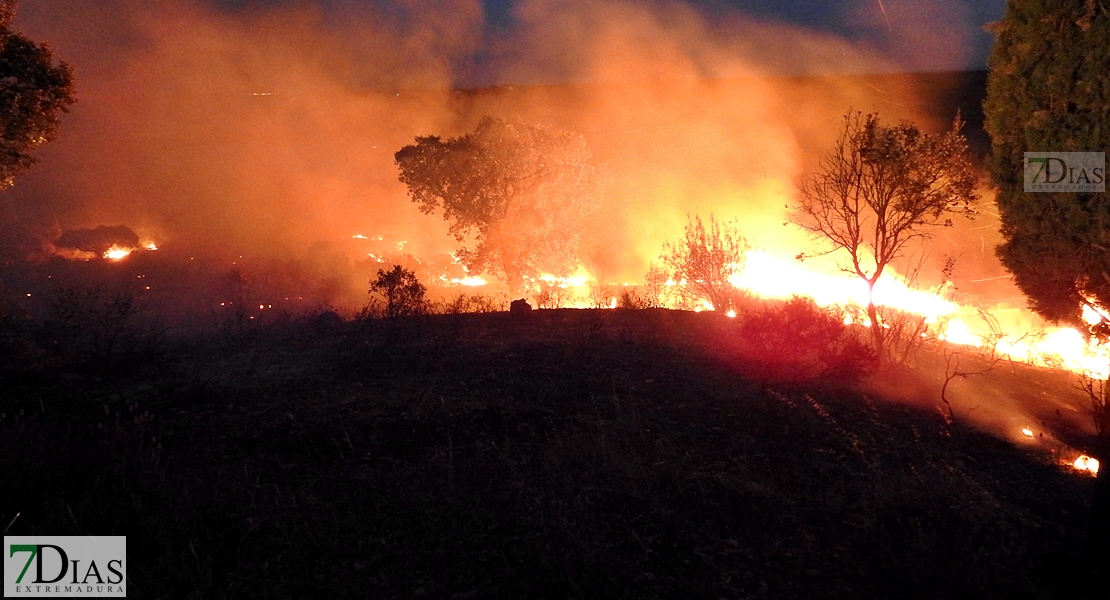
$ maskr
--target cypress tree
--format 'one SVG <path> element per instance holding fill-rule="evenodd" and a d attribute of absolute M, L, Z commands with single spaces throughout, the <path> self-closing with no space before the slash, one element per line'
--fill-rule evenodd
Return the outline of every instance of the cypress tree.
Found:
<path fill-rule="evenodd" d="M 992 139 L 991 172 L 997 187 L 1004 243 L 996 250 L 1002 262 L 1013 274 L 1020 289 L 1028 296 L 1032 310 L 1051 320 L 1080 325 L 1084 303 L 1103 309 L 1110 308 L 1110 196 L 1106 193 L 1024 193 L 1024 152 L 1110 152 L 1110 6 L 1103 0 L 1010 0 L 1004 20 L 991 26 L 997 37 L 990 60 L 987 98 L 984 104 L 985 126 Z M 1091 519 L 1092 557 L 1096 571 L 1108 577 L 1110 556 L 1110 468 L 1103 467 L 1096 482 Z M 1106 410 L 1107 396 L 1092 397 L 1099 436 L 1095 450 L 1103 465 L 1110 465 L 1110 419 Z M 1104 323 L 1092 330 L 1104 340 L 1110 339 L 1110 328 Z"/>

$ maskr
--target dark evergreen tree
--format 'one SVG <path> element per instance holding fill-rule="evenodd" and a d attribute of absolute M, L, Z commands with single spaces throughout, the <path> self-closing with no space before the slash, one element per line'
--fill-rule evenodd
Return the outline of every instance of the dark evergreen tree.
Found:
<path fill-rule="evenodd" d="M 1028 297 L 1032 308 L 1050 320 L 1081 324 L 1082 306 L 1089 301 L 1110 308 L 1110 197 L 1105 193 L 1024 193 L 1024 152 L 1110 152 L 1110 15 L 1103 3 L 1079 0 L 1011 0 L 1005 19 L 992 27 L 998 37 L 990 61 L 989 91 L 984 105 L 986 128 L 992 139 L 991 172 L 999 191 L 997 199 L 1005 241 L 997 253 Z"/>
<path fill-rule="evenodd" d="M 1050 320 L 1082 326 L 1082 306 L 1110 307 L 1110 196 L 1106 193 L 1024 193 L 1024 152 L 1110 152 L 1110 8 L 1104 0 L 1010 0 L 1005 18 L 992 26 L 997 37 L 990 62 L 985 126 L 992 139 L 991 172 L 998 189 L 998 204 L 1004 240 L 997 253 L 1029 300 L 1032 309 Z M 1104 468 L 1098 479 L 1092 534 L 1105 558 L 1110 556 L 1110 472 Z M 1105 410 L 1094 412 L 1102 418 L 1099 457 L 1105 464 L 1110 458 L 1110 429 Z M 1104 323 L 1093 332 L 1106 340 L 1110 330 Z M 1106 396 L 1093 401 L 1105 409 Z"/>

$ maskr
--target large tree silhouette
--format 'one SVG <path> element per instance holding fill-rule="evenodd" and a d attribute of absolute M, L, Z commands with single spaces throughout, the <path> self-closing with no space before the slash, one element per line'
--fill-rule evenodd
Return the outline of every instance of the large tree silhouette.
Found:
<path fill-rule="evenodd" d="M 53 139 L 57 130 L 59 114 L 75 101 L 72 70 L 66 63 L 54 64 L 52 53 L 46 44 L 35 42 L 11 30 L 11 22 L 17 6 L 17 0 L 0 0 L 0 188 L 10 186 L 16 177 L 31 167 L 36 162 L 32 152 L 39 146 Z"/>
<path fill-rule="evenodd" d="M 988 91 L 984 106 L 986 128 L 992 139 L 990 170 L 998 190 L 997 202 L 1005 241 L 996 251 L 1028 299 L 1032 309 L 1050 320 L 1083 326 L 1083 308 L 1085 304 L 1103 311 L 1110 307 L 1110 193 L 1024 193 L 1024 152 L 1110 152 L 1110 11 L 1105 2 L 1010 0 L 1005 18 L 992 26 L 997 37 L 990 60 Z M 1092 539 L 1099 545 L 1103 564 L 1110 559 L 1110 471 L 1102 469 L 1096 485 Z M 1099 439 L 1095 451 L 1104 464 L 1110 460 L 1110 419 L 1106 396 L 1093 396 Z M 1110 339 L 1110 328 L 1104 320 L 1091 329 L 1104 341 Z"/>
<path fill-rule="evenodd" d="M 450 222 L 450 231 L 462 246 L 456 254 L 471 272 L 490 272 L 502 277 L 514 295 L 521 287 L 525 277 L 541 274 L 570 275 L 577 263 L 576 253 L 584 218 L 597 207 L 606 182 L 595 165 L 583 136 L 549 126 L 486 118 L 470 134 L 445 140 L 435 136 L 421 137 L 396 153 L 395 159 L 412 200 L 426 215 L 442 209 L 444 218 Z"/>

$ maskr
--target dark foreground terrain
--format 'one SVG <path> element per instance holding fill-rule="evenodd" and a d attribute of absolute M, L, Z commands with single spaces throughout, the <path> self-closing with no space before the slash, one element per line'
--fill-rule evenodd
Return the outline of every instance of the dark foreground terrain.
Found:
<path fill-rule="evenodd" d="M 860 392 L 801 386 L 763 386 L 735 358 L 735 323 L 720 316 L 656 310 L 566 311 L 429 316 L 406 320 L 339 323 L 322 319 L 232 330 L 188 340 L 165 340 L 128 355 L 9 371 L 1 387 L 0 514 L 9 535 L 127 535 L 130 598 L 1096 598 L 1083 557 L 1091 480 L 1059 466 L 1040 448 L 1020 447 L 968 428 L 946 426 L 940 416 Z"/>

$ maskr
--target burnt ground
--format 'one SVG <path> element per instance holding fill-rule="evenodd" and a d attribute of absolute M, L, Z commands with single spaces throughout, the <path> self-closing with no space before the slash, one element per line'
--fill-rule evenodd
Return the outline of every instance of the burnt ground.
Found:
<path fill-rule="evenodd" d="M 1084 561 L 1085 529 L 1093 481 L 1059 465 L 1044 444 L 1017 444 L 984 432 L 962 418 L 949 427 L 936 411 L 906 401 L 888 402 L 882 389 L 936 396 L 936 373 L 887 368 L 863 391 L 838 386 L 765 386 L 749 376 L 736 356 L 736 323 L 715 315 L 656 310 L 561 310 L 515 316 L 499 313 L 343 323 L 292 321 L 142 346 L 142 352 L 8 371 L 2 389 L 0 513 L 10 535 L 127 535 L 129 598 L 204 598 L 1080 598 L 1096 596 Z M 1011 366 L 991 373 L 1019 394 L 1046 372 Z M 1055 438 L 1083 443 L 1073 421 L 1061 416 Z"/>

